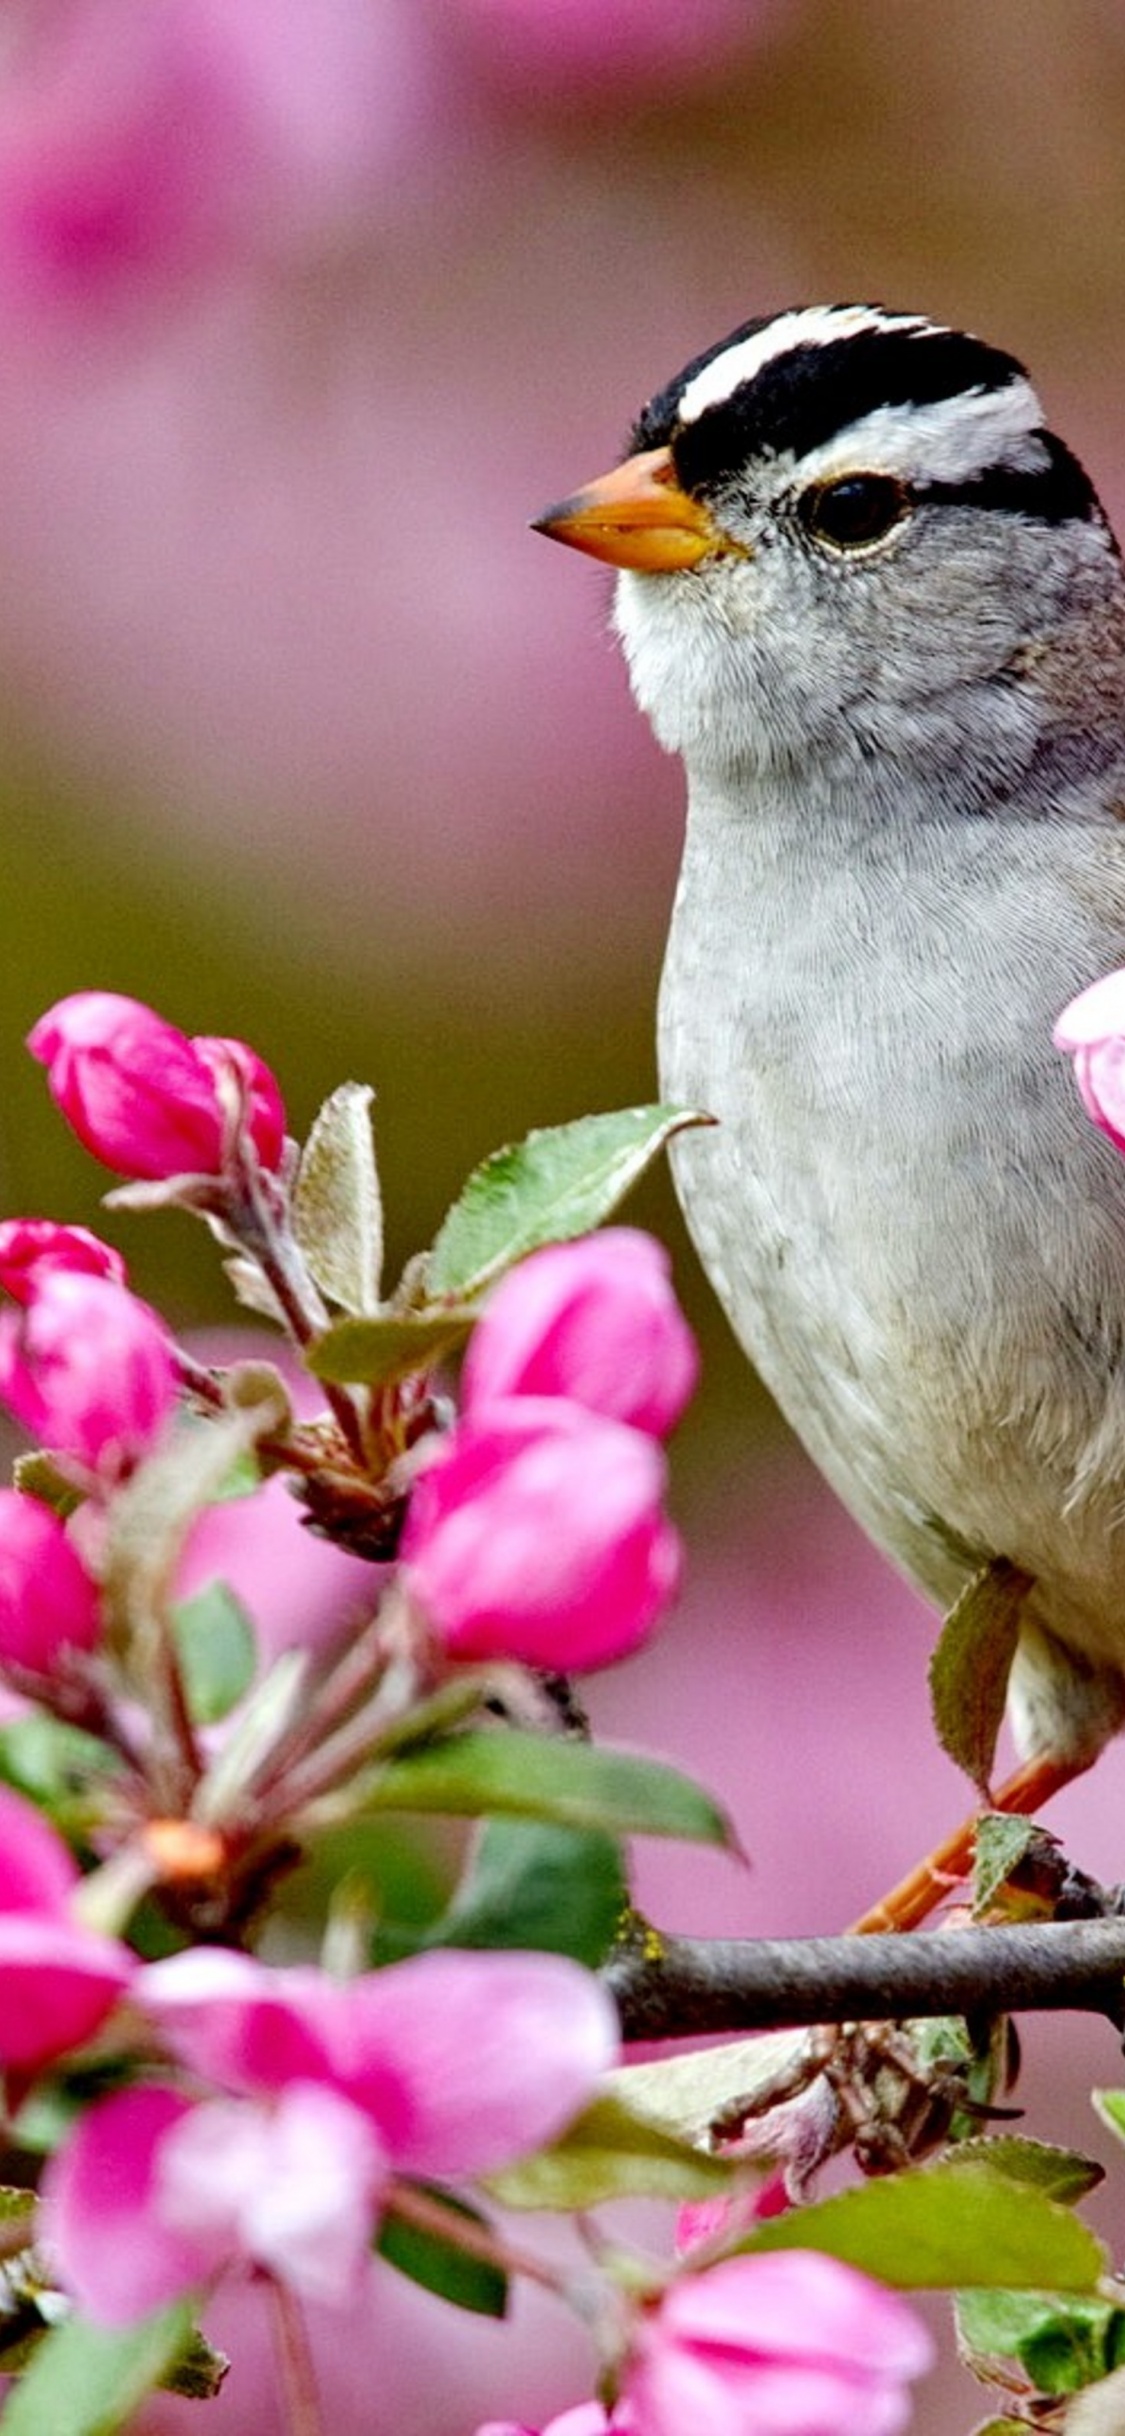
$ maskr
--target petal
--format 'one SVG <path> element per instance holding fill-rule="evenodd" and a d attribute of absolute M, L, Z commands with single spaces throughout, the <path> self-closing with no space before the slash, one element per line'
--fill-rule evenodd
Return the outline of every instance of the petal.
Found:
<path fill-rule="evenodd" d="M 0 2008 L 0 2065 L 29 2070 L 82 2046 L 98 2029 L 133 1978 L 133 1961 L 126 1948 L 55 1916 L 19 1912 L 0 1916 L 0 1983 L 3 1987 L 3 2004 Z"/>
<path fill-rule="evenodd" d="M 362 2278 L 387 2176 L 385 2153 L 371 2124 L 357 2108 L 329 2088 L 297 2082 L 271 2107 L 242 2100 L 209 2101 L 183 2116 L 161 2144 L 158 2171 L 160 2212 L 164 2222 L 188 2237 L 244 2257 L 274 2273 L 309 2299 L 338 2307 Z"/>
<path fill-rule="evenodd" d="M 1064 1050 L 1072 1050 L 1085 1045 L 1094 1045 L 1111 1037 L 1125 1036 L 1125 970 L 1117 970 L 1100 978 L 1073 998 L 1061 1013 L 1054 1028 L 1053 1037 L 1056 1046 Z"/>
<path fill-rule="evenodd" d="M 725 2260 L 700 2275 L 683 2277 L 668 2295 L 659 2314 L 663 2331 L 681 2342 L 720 2347 L 773 2358 L 803 2359 L 822 2366 L 837 2358 L 851 2369 L 865 2368 L 905 2379 L 920 2374 L 930 2363 L 933 2347 L 925 2327 L 903 2300 L 859 2272 L 818 2252 L 796 2250 Z"/>
<path fill-rule="evenodd" d="M 187 2066 L 224 2089 L 251 2094 L 280 2090 L 291 2081 L 329 2080 L 334 2077 L 333 2042 L 345 1994 L 340 1984 L 315 1969 L 272 1970 L 248 1955 L 198 1947 L 147 1967 L 137 1981 L 136 2000 Z"/>
<path fill-rule="evenodd" d="M 425 1954 L 352 1982 L 347 1990 L 351 2053 L 345 2083 L 356 2102 L 369 2108 L 399 2170 L 446 2175 L 487 2171 L 555 2137 L 593 2094 L 601 2075 L 619 2059 L 619 2031 L 612 2003 L 593 1976 L 564 1958 L 542 1954 Z"/>
<path fill-rule="evenodd" d="M 115 2094 L 92 2105 L 46 2168 L 43 2180 L 42 2229 L 65 2286 L 86 2314 L 104 2324 L 126 2324 L 202 2285 L 222 2261 L 221 2251 L 166 2224 L 157 2206 L 159 2152 L 166 2134 L 191 2111 L 187 2102 L 169 2087 L 149 2086 Z"/>
<path fill-rule="evenodd" d="M 78 1866 L 64 1841 L 33 1804 L 0 1783 L 0 1912 L 46 1911 L 63 1912 L 80 1877 Z"/>

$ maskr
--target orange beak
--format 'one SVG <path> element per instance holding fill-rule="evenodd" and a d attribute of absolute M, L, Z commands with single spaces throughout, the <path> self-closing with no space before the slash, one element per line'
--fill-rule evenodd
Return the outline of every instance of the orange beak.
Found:
<path fill-rule="evenodd" d="M 663 447 L 634 455 L 609 474 L 597 480 L 537 518 L 532 528 L 614 566 L 652 572 L 689 569 L 706 557 L 721 553 L 747 554 L 719 528 L 706 508 L 678 486 L 669 448 Z"/>

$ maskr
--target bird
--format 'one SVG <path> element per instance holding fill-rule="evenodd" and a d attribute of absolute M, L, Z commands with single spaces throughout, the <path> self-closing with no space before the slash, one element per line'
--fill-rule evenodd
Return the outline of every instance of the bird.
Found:
<path fill-rule="evenodd" d="M 1008 1704 L 1018 1749 L 1049 1789 L 1090 1763 L 1125 1720 L 1125 1164 L 1086 1114 L 1051 1027 L 1075 992 L 1125 962 L 1125 568 L 1089 475 L 1047 421 L 1023 363 L 970 333 L 876 303 L 797 307 L 750 319 L 690 361 L 643 406 L 620 463 L 537 518 L 538 530 L 618 569 L 612 616 L 637 704 L 687 775 L 687 832 L 658 1002 L 661 1093 L 719 1120 L 676 1143 L 674 1176 L 690 1233 L 737 1336 L 807 1450 L 871 1538 L 943 1610 L 987 1567 L 1008 1565 L 1024 1583 Z"/>

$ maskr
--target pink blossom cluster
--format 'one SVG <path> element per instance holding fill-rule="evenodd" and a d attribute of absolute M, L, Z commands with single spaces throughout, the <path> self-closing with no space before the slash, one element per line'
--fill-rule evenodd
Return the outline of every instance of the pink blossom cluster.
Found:
<path fill-rule="evenodd" d="M 430 1441 L 414 1484 L 402 1546 L 402 1585 L 437 1648 L 451 1661 L 509 1660 L 568 1671 L 602 1665 L 631 1651 L 649 1634 L 679 1583 L 680 1541 L 663 1508 L 667 1466 L 659 1441 L 676 1422 L 696 1382 L 695 1344 L 676 1303 L 664 1249 L 637 1231 L 619 1228 L 542 1249 L 509 1273 L 489 1298 L 465 1359 L 461 1416 L 447 1433 Z M 55 1100 L 81 1141 L 103 1162 L 141 1185 L 164 1184 L 187 1198 L 228 1178 L 284 1193 L 285 1115 L 275 1078 L 243 1042 L 188 1037 L 138 1001 L 107 993 L 78 993 L 49 1010 L 29 1037 Z M 177 1360 L 159 1319 L 129 1291 L 118 1256 L 85 1230 L 19 1220 L 0 1229 L 0 1277 L 20 1307 L 0 1318 L 0 1396 L 34 1436 L 72 1467 L 86 1491 L 118 1484 L 156 1442 L 176 1400 Z M 31 1523 L 13 1502 L 6 1515 L 10 1651 L 22 1641 L 46 1650 L 47 1574 L 30 1590 Z M 53 1585 L 69 1617 L 66 1533 L 46 1514 L 34 1528 L 55 1553 Z M 16 1621 L 21 1570 L 40 1622 Z M 89 1647 L 91 1627 L 71 1621 L 64 1637 Z"/>
<path fill-rule="evenodd" d="M 553 2138 L 587 2099 L 618 2051 L 614 2008 L 589 1973 L 555 1955 L 433 1953 L 343 1982 L 312 1966 L 272 1970 L 245 1954 L 199 1948 L 146 1967 L 120 1942 L 81 1924 L 78 1869 L 60 1838 L 29 1803 L 0 1786 L 0 1965 L 5 1979 L 0 2068 L 25 2080 L 99 2041 L 99 2053 L 132 2065 L 134 2082 L 88 2108 L 52 2159 L 44 2187 L 44 2231 L 67 2288 L 103 2323 L 127 2322 L 185 2291 L 201 2288 L 236 2259 L 266 2267 L 309 2297 L 338 2300 L 356 2278 L 398 2176 L 478 2176 Z"/>
<path fill-rule="evenodd" d="M 568 1669 L 608 1663 L 643 1641 L 676 1587 L 681 1551 L 665 1512 L 664 1446 L 695 1385 L 696 1355 L 659 1246 L 628 1227 L 543 1246 L 500 1277 L 471 1333 L 453 1420 L 414 1382 L 401 1406 L 362 1382 L 338 1389 L 327 1427 L 334 1484 L 380 1492 L 388 1463 L 400 1463 L 405 1507 L 396 1589 L 346 1650 L 306 1678 L 307 1699 L 238 1762 L 238 1728 L 210 1765 L 187 1698 L 165 1594 L 182 1539 L 183 1510 L 149 1505 L 131 1604 L 128 1529 L 114 1541 L 124 1503 L 172 1477 L 174 1408 L 185 1389 L 230 1425 L 219 1382 L 176 1351 L 158 1317 L 132 1293 L 121 1257 L 88 1230 L 39 1219 L 0 1224 L 0 1395 L 51 1455 L 26 1488 L 0 1491 L 0 1665 L 10 1685 L 102 1737 L 116 1770 L 106 1808 L 93 1804 L 86 1832 L 105 1866 L 84 1879 L 55 1830 L 19 1796 L 0 1788 L 0 2064 L 14 2109 L 45 2075 L 87 2092 L 91 2066 L 113 2083 L 76 2112 L 42 2174 L 39 2239 L 60 2286 L 94 2324 L 125 2327 L 181 2297 L 199 2303 L 231 2272 L 263 2277 L 299 2302 L 342 2303 L 358 2293 L 384 2222 L 469 2247 L 461 2191 L 563 2135 L 618 2057 L 615 2009 L 592 1973 L 556 1953 L 435 1949 L 346 1977 L 313 1963 L 271 1967 L 236 1946 L 186 1942 L 165 1960 L 144 1962 L 119 1935 L 141 1890 L 167 1893 L 170 1926 L 238 1935 L 325 1796 L 332 1816 L 413 1717 L 459 1662 Z M 696 2425 L 737 2436 L 894 2436 L 929 2349 L 902 2303 L 819 2255 L 707 2259 L 696 2249 L 653 2301 L 603 2275 L 597 2307 L 617 2400 L 556 2422 L 557 2436 L 671 2436 Z M 300 1348 L 331 1335 L 332 1275 L 322 1292 L 292 1198 L 298 1167 L 274 1077 L 245 1043 L 186 1035 L 135 1000 L 83 992 L 52 1008 L 30 1036 L 55 1100 L 85 1145 L 126 1179 L 133 1204 L 169 1199 L 198 1210 L 254 1276 Z M 521 2255 L 475 2214 L 468 2221 L 490 2267 L 518 2272 Z M 302 1443 L 280 1421 L 268 1451 L 283 1466 L 316 1459 L 319 1423 Z M 378 1448 L 379 1422 L 402 1431 L 420 1409 L 422 1430 Z"/>
<path fill-rule="evenodd" d="M 674 1298 L 663 1247 L 632 1229 L 608 1229 L 592 1237 L 543 1249 L 512 1270 L 489 1299 L 465 1357 L 462 1416 L 416 1483 L 403 1543 L 404 1583 L 449 1654 L 464 1658 L 514 1657 L 538 1666 L 584 1669 L 623 1656 L 644 1639 L 677 1587 L 680 1569 L 680 1541 L 662 1511 L 667 1466 L 657 1440 L 675 1424 L 695 1385 L 696 1348 Z"/>
<path fill-rule="evenodd" d="M 571 1961 L 544 1954 L 436 1952 L 342 1981 L 313 1966 L 269 1968 L 245 1954 L 201 1947 L 146 1966 L 119 1941 L 82 1926 L 78 1871 L 63 1843 L 28 1803 L 0 1787 L 0 1960 L 8 1996 L 0 2029 L 0 2060 L 13 2090 L 46 2069 L 95 2052 L 133 2077 L 84 2109 L 47 2164 L 39 2225 L 46 2259 L 86 2315 L 105 2326 L 127 2325 L 179 2296 L 203 2297 L 221 2276 L 238 2268 L 263 2272 L 303 2300 L 337 2305 L 359 2289 L 379 2222 L 388 2211 L 410 2217 L 414 2181 L 462 2183 L 499 2168 L 556 2137 L 591 2096 L 618 2053 L 614 2008 L 595 1980 Z M 901 2301 L 829 2258 L 798 2251 L 688 2268 L 656 2304 L 632 2311 L 617 2406 L 568 2411 L 544 2436 L 675 2436 L 691 2425 L 725 2436 L 894 2436 L 907 2422 L 906 2386 L 930 2365 L 930 2340 Z M 509 2422 L 479 2436 L 532 2436 Z"/>

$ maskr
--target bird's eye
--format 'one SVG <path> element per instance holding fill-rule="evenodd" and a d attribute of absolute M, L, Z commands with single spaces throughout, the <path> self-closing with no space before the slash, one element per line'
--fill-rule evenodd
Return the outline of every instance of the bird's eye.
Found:
<path fill-rule="evenodd" d="M 880 543 L 907 514 L 910 503 L 907 488 L 893 476 L 860 474 L 817 485 L 804 494 L 799 509 L 803 523 L 812 538 L 842 552 L 861 551 Z"/>

